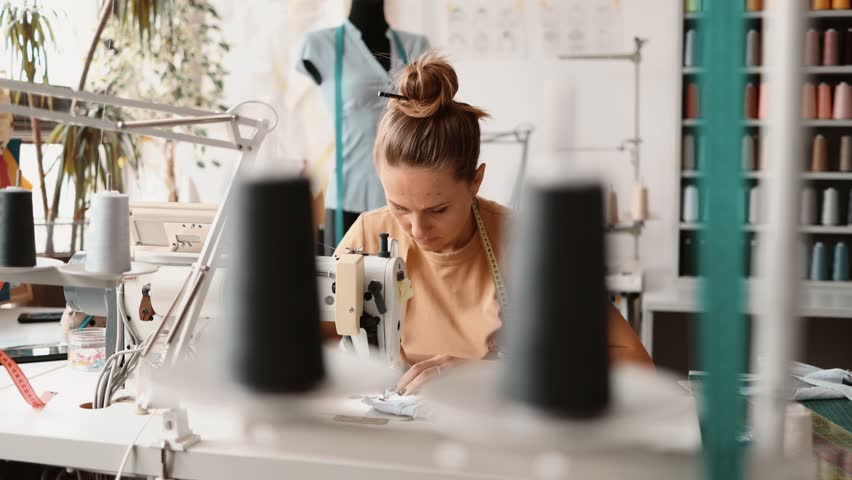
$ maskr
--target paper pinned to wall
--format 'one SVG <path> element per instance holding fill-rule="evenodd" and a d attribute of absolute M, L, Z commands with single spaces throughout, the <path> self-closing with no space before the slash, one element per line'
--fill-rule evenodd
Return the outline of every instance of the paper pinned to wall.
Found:
<path fill-rule="evenodd" d="M 524 0 L 448 0 L 446 5 L 447 25 L 447 38 L 444 43 L 453 55 L 460 58 L 495 59 L 515 59 L 524 58 L 527 54 L 527 34 Z"/>
<path fill-rule="evenodd" d="M 623 14 L 621 0 L 539 0 L 539 17 L 541 26 L 542 40 L 545 50 L 552 55 L 614 53 L 620 53 L 624 48 Z"/>

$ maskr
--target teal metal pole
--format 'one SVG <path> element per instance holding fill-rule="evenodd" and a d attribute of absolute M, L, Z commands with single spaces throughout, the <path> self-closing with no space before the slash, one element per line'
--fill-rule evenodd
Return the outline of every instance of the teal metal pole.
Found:
<path fill-rule="evenodd" d="M 705 177 L 703 198 L 707 205 L 705 223 L 699 254 L 700 275 L 702 279 L 702 312 L 699 317 L 698 344 L 700 368 L 706 372 L 702 390 L 702 425 L 704 478 L 708 480 L 740 480 L 744 473 L 744 456 L 738 438 L 744 425 L 745 402 L 738 393 L 740 374 L 746 370 L 746 322 L 743 310 L 744 266 L 744 214 L 742 206 L 743 185 L 740 161 L 740 146 L 743 133 L 743 113 L 744 79 L 742 70 L 744 54 L 743 1 L 718 0 L 705 2 L 707 9 L 702 23 L 705 75 L 699 80 L 700 96 L 700 110 L 706 142 L 706 159 L 701 166 Z"/>

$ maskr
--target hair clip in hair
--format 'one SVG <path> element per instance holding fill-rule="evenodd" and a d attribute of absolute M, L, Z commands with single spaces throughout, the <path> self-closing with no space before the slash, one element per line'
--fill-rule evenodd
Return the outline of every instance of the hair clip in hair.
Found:
<path fill-rule="evenodd" d="M 391 98 L 399 100 L 409 100 L 409 98 L 405 96 L 388 92 L 380 91 L 379 91 L 377 96 L 382 97 Z"/>

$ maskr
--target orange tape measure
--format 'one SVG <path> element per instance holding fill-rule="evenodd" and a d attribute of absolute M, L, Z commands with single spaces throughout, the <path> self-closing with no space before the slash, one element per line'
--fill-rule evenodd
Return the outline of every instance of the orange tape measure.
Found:
<path fill-rule="evenodd" d="M 15 385 L 26 402 L 34 408 L 41 408 L 45 406 L 47 401 L 55 395 L 51 392 L 47 392 L 44 400 L 37 395 L 32 386 L 16 362 L 11 358 L 2 350 L 0 350 L 0 362 L 7 371 Z"/>

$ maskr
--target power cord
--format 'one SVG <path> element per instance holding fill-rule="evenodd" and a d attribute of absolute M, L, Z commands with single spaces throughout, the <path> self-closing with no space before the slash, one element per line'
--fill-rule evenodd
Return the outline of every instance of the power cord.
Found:
<path fill-rule="evenodd" d="M 121 480 L 125 467 L 130 455 L 143 431 L 144 431 L 148 424 L 155 415 L 151 413 L 148 419 L 144 422 L 128 447 L 127 447 L 117 471 L 115 478 L 115 480 Z"/>

